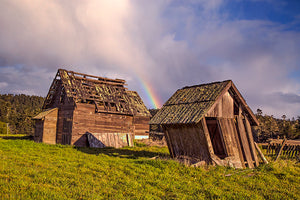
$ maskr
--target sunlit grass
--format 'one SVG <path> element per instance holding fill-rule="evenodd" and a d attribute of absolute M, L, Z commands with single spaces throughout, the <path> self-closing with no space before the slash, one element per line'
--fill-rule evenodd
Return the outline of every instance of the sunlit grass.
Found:
<path fill-rule="evenodd" d="M 300 199 L 300 165 L 293 161 L 285 160 L 267 165 L 263 165 L 253 170 L 249 169 L 239 170 L 223 167 L 213 167 L 199 168 L 187 167 L 173 160 L 168 158 L 168 151 L 166 147 L 150 147 L 142 145 L 120 149 L 108 148 L 103 149 L 85 148 L 75 148 L 71 146 L 42 144 L 22 139 L 0 139 L 0 199 L 213 199 L 217 198 L 234 199 Z M 157 155 L 161 159 L 152 159 Z"/>

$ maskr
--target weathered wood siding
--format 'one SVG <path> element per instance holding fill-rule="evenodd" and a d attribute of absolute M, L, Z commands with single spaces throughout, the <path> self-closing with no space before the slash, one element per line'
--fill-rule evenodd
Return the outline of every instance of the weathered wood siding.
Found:
<path fill-rule="evenodd" d="M 216 102 L 216 104 L 207 112 L 206 117 L 215 117 L 230 118 L 234 118 L 234 101 L 232 97 L 228 91 L 222 96 L 222 97 L 220 101 Z"/>
<path fill-rule="evenodd" d="M 121 148 L 127 146 L 133 146 L 133 141 L 132 134 L 122 133 L 96 133 L 90 134 L 92 133 L 87 133 L 83 135 L 74 143 L 75 146 L 82 147 L 94 147 L 98 148 L 109 147 Z"/>
<path fill-rule="evenodd" d="M 58 112 L 56 108 L 55 110 L 50 113 L 49 114 L 45 116 L 44 121 L 43 134 L 43 138 L 42 142 L 45 143 L 52 144 L 56 144 L 56 136 L 57 124 Z"/>
<path fill-rule="evenodd" d="M 241 145 L 240 147 L 239 139 L 237 135 L 237 132 L 236 127 L 234 123 L 234 119 L 228 118 L 220 118 L 219 120 L 218 118 L 218 122 L 222 131 L 222 134 L 225 145 L 227 156 L 230 157 L 230 161 L 233 166 L 237 168 L 241 168 L 245 166 L 244 164 L 244 160 L 242 154 Z"/>
<path fill-rule="evenodd" d="M 130 134 L 132 139 L 134 131 L 133 121 L 133 117 L 128 115 L 113 114 L 107 113 L 95 113 L 95 105 L 89 104 L 77 103 L 74 111 L 73 118 L 72 131 L 72 135 L 71 144 L 74 144 L 78 140 L 87 132 L 92 133 L 96 138 L 101 139 L 101 137 L 105 137 L 112 140 L 116 140 L 114 133 L 125 133 Z M 115 146 L 121 147 L 121 144 L 119 143 Z M 107 136 L 108 133 L 113 133 Z"/>
<path fill-rule="evenodd" d="M 166 131 L 166 138 L 171 155 L 174 157 L 186 156 L 196 158 L 200 160 L 206 161 L 208 164 L 210 161 L 210 153 L 209 153 L 207 141 L 201 124 L 197 125 L 199 126 L 193 125 L 178 125 L 168 126 L 164 127 Z"/>
<path fill-rule="evenodd" d="M 60 95 L 55 95 L 55 97 L 53 100 L 51 107 L 56 108 L 58 108 L 57 126 L 56 131 L 56 143 L 61 144 L 71 144 L 72 123 L 73 119 L 74 101 L 70 98 L 68 98 L 65 92 L 62 88 L 59 81 L 57 92 L 57 94 L 62 94 Z"/>
<path fill-rule="evenodd" d="M 133 117 L 134 133 L 136 135 L 145 136 L 149 136 L 149 125 L 150 117 L 140 116 L 135 116 Z"/>
<path fill-rule="evenodd" d="M 70 107 L 70 109 L 64 108 L 60 108 L 58 114 L 57 135 L 57 143 L 62 144 L 71 144 L 72 125 L 73 117 L 73 111 Z"/>

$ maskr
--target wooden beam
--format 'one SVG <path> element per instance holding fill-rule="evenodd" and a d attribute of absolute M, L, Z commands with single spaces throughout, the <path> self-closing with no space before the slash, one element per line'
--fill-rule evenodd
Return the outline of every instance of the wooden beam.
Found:
<path fill-rule="evenodd" d="M 243 154 L 242 148 L 237 130 L 233 119 L 230 120 L 230 121 L 233 132 L 233 135 L 235 139 L 238 151 L 239 157 L 240 157 L 240 161 L 242 165 L 242 167 L 246 168 L 245 167 L 245 162 Z"/>
<path fill-rule="evenodd" d="M 245 124 L 247 136 L 248 136 L 248 140 L 250 145 L 250 149 L 252 157 L 255 162 L 256 168 L 259 164 L 255 148 L 254 143 L 253 135 L 252 132 L 250 124 L 247 117 L 245 117 Z"/>
<path fill-rule="evenodd" d="M 259 154 L 259 155 L 262 159 L 265 164 L 268 164 L 269 163 L 261 151 L 259 147 L 255 141 L 254 143 L 255 147 Z"/>
<path fill-rule="evenodd" d="M 279 151 L 275 160 L 275 163 L 277 161 L 280 156 L 283 149 L 286 144 L 287 140 L 285 138 L 282 143 L 282 145 Z"/>
<path fill-rule="evenodd" d="M 248 167 L 250 168 L 254 168 L 253 162 L 250 149 L 248 140 L 247 138 L 245 129 L 243 121 L 241 117 L 240 116 L 238 117 L 237 118 L 239 132 L 241 139 L 242 147 L 244 151 L 247 163 L 248 163 Z"/>
<path fill-rule="evenodd" d="M 211 159 L 212 159 L 212 155 L 214 155 L 214 152 L 211 139 L 209 133 L 205 118 L 204 116 L 201 121 L 202 126 L 206 140 L 208 148 L 208 150 L 210 154 Z"/>
<path fill-rule="evenodd" d="M 68 75 L 70 74 L 74 76 L 75 75 L 79 75 L 84 77 L 82 78 L 90 77 L 98 79 L 105 81 L 110 81 L 120 83 L 125 83 L 125 80 L 119 79 L 113 79 L 101 77 L 97 76 L 91 75 L 86 74 L 72 71 L 64 70 L 65 69 L 60 69 L 57 71 L 65 71 L 69 74 Z"/>

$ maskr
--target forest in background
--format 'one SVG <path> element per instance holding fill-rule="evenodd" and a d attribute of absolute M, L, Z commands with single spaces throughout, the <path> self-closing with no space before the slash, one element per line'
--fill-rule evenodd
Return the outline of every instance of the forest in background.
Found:
<path fill-rule="evenodd" d="M 257 109 L 256 114 L 255 114 L 260 124 L 259 126 L 255 128 L 258 138 L 259 142 L 264 142 L 269 138 L 276 138 L 278 137 L 283 138 L 284 136 L 289 139 L 300 139 L 300 116 L 297 116 L 297 118 L 288 119 L 287 120 L 286 115 L 282 115 L 281 119 L 277 119 L 272 115 L 263 115 L 263 113 L 261 109 Z"/>
<path fill-rule="evenodd" d="M 0 94 L 0 134 L 6 134 L 7 132 L 6 127 L 6 123 L 9 123 L 9 133 L 16 134 L 23 134 L 32 135 L 33 133 L 34 123 L 32 118 L 40 112 L 44 101 L 43 97 L 36 96 L 32 96 L 21 94 L 17 95 L 9 94 Z"/>
<path fill-rule="evenodd" d="M 33 134 L 34 124 L 32 118 L 40 112 L 44 101 L 44 97 L 35 96 L 31 96 L 22 94 L 18 95 L 8 94 L 0 94 L 0 134 L 7 134 L 6 123 L 9 123 L 9 133 L 16 134 L 24 134 L 31 135 Z M 261 109 L 257 109 L 255 114 L 260 123 L 259 126 L 255 128 L 257 135 L 257 139 L 261 142 L 267 141 L 265 139 L 272 138 L 283 137 L 285 136 L 289 139 L 300 139 L 300 116 L 297 116 L 297 118 L 287 119 L 284 114 L 280 120 L 271 115 L 262 114 L 264 113 Z"/>

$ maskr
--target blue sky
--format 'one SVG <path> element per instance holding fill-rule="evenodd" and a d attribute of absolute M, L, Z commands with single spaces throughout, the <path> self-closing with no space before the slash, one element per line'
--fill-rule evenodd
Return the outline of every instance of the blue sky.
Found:
<path fill-rule="evenodd" d="M 254 112 L 259 108 L 265 113 L 279 117 L 284 114 L 290 117 L 300 116 L 300 1 L 294 0 L 287 1 L 275 0 L 188 0 L 184 1 L 158 0 L 153 1 L 141 0 L 93 0 L 79 1 L 55 0 L 51 1 L 35 0 L 0 0 L 0 93 L 21 93 L 45 96 L 58 68 L 64 68 L 85 73 L 114 78 L 122 78 L 127 80 L 129 89 L 138 91 L 147 106 L 152 106 L 138 79 L 144 79 L 150 83 L 163 104 L 178 88 L 190 85 L 232 79 Z"/>
<path fill-rule="evenodd" d="M 240 19 L 253 20 L 266 20 L 286 24 L 290 23 L 296 20 L 295 17 L 299 16 L 300 5 L 298 0 L 294 0 L 284 1 L 280 0 L 276 1 L 275 0 L 271 1 L 231 1 L 225 6 L 224 10 L 229 10 L 231 19 L 237 19 L 242 20 Z M 300 27 L 295 26 L 291 27 L 296 29 Z"/>

